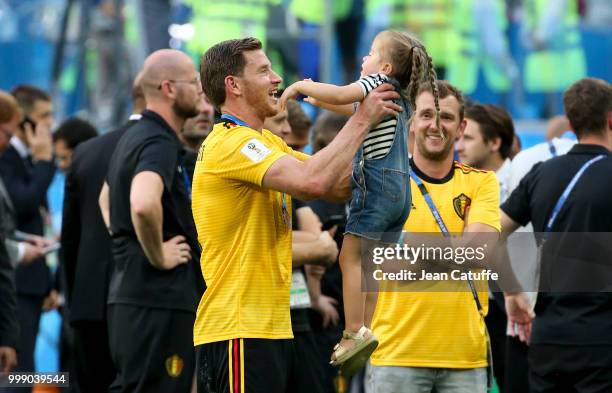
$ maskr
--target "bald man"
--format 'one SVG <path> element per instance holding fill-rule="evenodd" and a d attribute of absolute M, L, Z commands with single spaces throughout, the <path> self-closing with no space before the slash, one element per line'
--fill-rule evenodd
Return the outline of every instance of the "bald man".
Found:
<path fill-rule="evenodd" d="M 106 303 L 110 278 L 114 265 L 111 249 L 112 243 L 103 221 L 98 206 L 98 197 L 107 173 L 111 157 L 122 135 L 139 120 L 145 105 L 141 73 L 134 80 L 132 91 L 133 112 L 128 121 L 119 128 L 81 144 L 75 149 L 70 167 L 67 173 L 64 197 L 61 242 L 64 255 L 62 261 L 65 273 L 71 324 L 74 334 L 73 354 L 75 361 L 75 369 L 71 371 L 71 383 L 79 387 L 79 391 L 95 393 L 108 392 L 108 388 L 115 379 L 117 374 L 110 355 L 108 344 L 107 311 Z"/>
<path fill-rule="evenodd" d="M 194 370 L 193 326 L 197 304 L 203 291 L 203 284 L 198 264 L 200 253 L 196 231 L 190 211 L 191 185 L 183 165 L 184 150 L 178 137 L 186 119 L 197 115 L 202 92 L 201 84 L 193 63 L 189 57 L 177 50 L 158 50 L 145 60 L 142 76 L 142 83 L 146 104 L 140 120 L 126 131 L 119 141 L 111 159 L 106 180 L 100 195 L 100 206 L 104 220 L 111 233 L 114 264 L 108 298 L 109 341 L 111 355 L 119 376 L 109 391 L 153 393 L 190 392 Z"/>

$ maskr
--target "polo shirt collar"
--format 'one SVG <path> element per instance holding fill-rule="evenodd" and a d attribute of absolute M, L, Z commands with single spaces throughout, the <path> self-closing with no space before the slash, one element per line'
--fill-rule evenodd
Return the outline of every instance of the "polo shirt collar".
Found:
<path fill-rule="evenodd" d="M 600 154 L 609 155 L 612 153 L 608 149 L 600 145 L 586 144 L 577 143 L 569 150 L 567 154 L 581 154 L 598 155 Z"/>
<path fill-rule="evenodd" d="M 149 119 L 157 123 L 166 131 L 172 135 L 177 142 L 178 140 L 179 142 L 178 137 L 174 131 L 166 121 L 157 113 L 153 111 L 149 110 L 144 110 L 141 114 L 143 119 L 144 118 Z"/>

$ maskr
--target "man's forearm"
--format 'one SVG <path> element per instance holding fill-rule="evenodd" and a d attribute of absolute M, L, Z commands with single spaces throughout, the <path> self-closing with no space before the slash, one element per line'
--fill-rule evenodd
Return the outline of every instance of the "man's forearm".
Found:
<path fill-rule="evenodd" d="M 320 246 L 319 242 L 317 240 L 309 242 L 292 242 L 292 267 L 299 267 L 306 264 L 321 265 L 328 265 L 326 255 Z"/>
<path fill-rule="evenodd" d="M 330 144 L 305 162 L 306 167 L 307 177 L 316 178 L 321 182 L 324 191 L 323 194 L 326 198 L 330 193 L 340 174 L 346 174 L 347 168 L 351 168 L 351 164 L 354 156 L 368 133 L 370 128 L 369 122 L 358 115 L 354 115 L 346 124 Z"/>
<path fill-rule="evenodd" d="M 132 210 L 131 215 L 138 240 L 142 248 L 150 263 L 155 267 L 161 269 L 163 268 L 162 233 L 162 207 L 160 202 L 143 214 L 137 214 Z"/>

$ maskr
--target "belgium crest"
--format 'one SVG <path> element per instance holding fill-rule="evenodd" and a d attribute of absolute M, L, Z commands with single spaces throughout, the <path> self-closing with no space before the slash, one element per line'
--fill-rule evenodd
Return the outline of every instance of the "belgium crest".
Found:
<path fill-rule="evenodd" d="M 471 201 L 471 200 L 468 196 L 463 193 L 461 193 L 461 194 L 453 199 L 453 206 L 456 213 L 462 220 L 466 220 L 465 219 L 466 208 L 470 205 Z"/>
<path fill-rule="evenodd" d="M 167 374 L 174 378 L 178 378 L 180 375 L 183 369 L 184 364 L 182 359 L 177 355 L 176 354 L 167 358 L 165 363 Z"/>

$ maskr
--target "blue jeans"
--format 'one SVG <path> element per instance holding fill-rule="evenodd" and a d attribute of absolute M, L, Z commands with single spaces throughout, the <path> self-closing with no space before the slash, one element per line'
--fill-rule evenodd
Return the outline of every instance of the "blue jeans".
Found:
<path fill-rule="evenodd" d="M 372 393 L 487 393 L 487 368 L 461 369 L 425 368 L 406 367 L 376 366 L 368 365 L 366 372 L 365 393 Z"/>
<path fill-rule="evenodd" d="M 398 242 L 404 225 L 408 217 L 411 207 L 411 200 L 408 151 L 407 141 L 409 104 L 401 98 L 398 103 L 405 109 L 399 114 L 393 142 L 389 152 L 381 158 L 371 159 L 364 158 L 363 145 L 358 151 L 353 160 L 352 181 L 352 197 L 349 207 L 349 214 L 345 233 L 349 233 L 368 239 L 390 243 Z"/>

